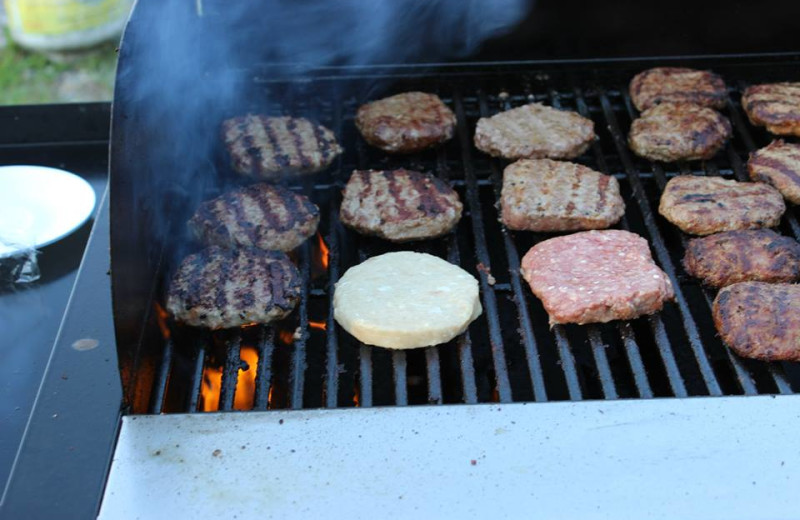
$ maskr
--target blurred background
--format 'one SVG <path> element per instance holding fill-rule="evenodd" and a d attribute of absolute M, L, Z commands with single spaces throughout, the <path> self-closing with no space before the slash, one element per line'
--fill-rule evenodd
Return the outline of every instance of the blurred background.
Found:
<path fill-rule="evenodd" d="M 55 103 L 97 101 L 109 101 L 112 97 L 119 36 L 132 4 L 132 0 L 3 0 L 0 9 L 0 105 Z"/>

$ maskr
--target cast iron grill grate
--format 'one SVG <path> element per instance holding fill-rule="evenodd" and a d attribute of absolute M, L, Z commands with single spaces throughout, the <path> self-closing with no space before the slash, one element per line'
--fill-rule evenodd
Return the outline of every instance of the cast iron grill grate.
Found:
<path fill-rule="evenodd" d="M 749 125 L 738 101 L 745 83 L 731 83 L 730 100 L 723 112 L 734 125 L 734 137 L 712 161 L 658 165 L 633 156 L 627 146 L 627 130 L 635 113 L 625 87 L 630 74 L 606 75 L 545 74 L 531 71 L 494 77 L 462 75 L 428 77 L 417 73 L 366 77 L 364 95 L 347 94 L 350 84 L 335 78 L 319 79 L 324 96 L 304 96 L 302 85 L 275 85 L 255 79 L 256 98 L 283 99 L 280 108 L 265 108 L 287 114 L 312 116 L 333 129 L 347 150 L 326 175 L 297 187 L 319 204 L 323 216 L 319 234 L 293 253 L 303 278 L 302 299 L 295 313 L 275 327 L 255 326 L 213 333 L 187 329 L 165 321 L 163 352 L 149 384 L 149 413 L 193 412 L 211 410 L 338 407 L 465 403 L 770 394 L 800 391 L 800 378 L 794 366 L 741 359 L 722 345 L 711 321 L 710 305 L 715 295 L 685 273 L 681 264 L 686 236 L 655 213 L 660 193 L 669 177 L 679 174 L 718 175 L 745 181 L 747 153 L 769 142 L 769 135 Z M 619 178 L 627 208 L 619 228 L 632 230 L 648 239 L 655 259 L 674 283 L 677 299 L 658 314 L 627 322 L 582 326 L 548 326 L 547 315 L 519 275 L 520 257 L 534 244 L 553 235 L 507 231 L 499 224 L 497 207 L 504 163 L 478 152 L 471 143 L 476 119 L 535 100 L 577 111 L 594 120 L 599 139 L 578 161 Z M 393 352 L 360 344 L 335 324 L 332 309 L 332 287 L 347 268 L 377 254 L 402 248 L 433 253 L 461 266 L 479 278 L 484 312 L 465 334 L 450 343 L 432 348 Z M 453 184 L 465 205 L 465 214 L 455 233 L 441 239 L 398 246 L 356 234 L 342 226 L 337 217 L 342 188 L 353 169 L 402 167 L 432 172 Z M 459 122 L 454 139 L 440 149 L 406 157 L 391 157 L 368 147 L 356 134 L 352 120 L 357 106 L 368 98 L 377 81 L 390 83 L 390 92 L 417 90 L 437 92 L 455 111 Z M 791 207 L 780 225 L 781 233 L 799 239 L 798 211 Z M 265 110 L 256 103 L 237 110 Z M 322 264 L 327 249 L 328 268 Z"/>

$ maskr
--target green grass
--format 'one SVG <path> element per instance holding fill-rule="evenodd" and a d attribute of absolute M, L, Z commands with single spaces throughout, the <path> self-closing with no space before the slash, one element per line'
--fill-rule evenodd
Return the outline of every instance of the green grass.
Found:
<path fill-rule="evenodd" d="M 117 56 L 114 44 L 105 44 L 92 49 L 78 53 L 51 57 L 44 54 L 28 51 L 15 45 L 9 37 L 7 47 L 0 49 L 0 105 L 52 103 L 92 100 L 110 100 L 112 96 L 115 70 Z M 65 85 L 65 80 L 77 75 L 82 79 L 71 87 Z"/>

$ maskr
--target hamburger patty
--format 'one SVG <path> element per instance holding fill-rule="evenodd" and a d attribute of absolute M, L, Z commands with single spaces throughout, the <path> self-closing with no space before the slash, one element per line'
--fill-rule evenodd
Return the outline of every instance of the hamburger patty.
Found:
<path fill-rule="evenodd" d="M 436 145 L 452 138 L 456 120 L 455 114 L 436 95 L 420 92 L 407 92 L 362 105 L 358 110 L 355 119 L 355 123 L 365 140 L 371 145 L 388 152 L 397 153 L 407 153 L 416 152 Z"/>
<path fill-rule="evenodd" d="M 521 271 L 536 296 L 540 298 L 549 316 L 550 324 L 576 323 L 580 324 L 631 319 L 661 310 L 665 301 L 674 298 L 672 285 L 663 271 L 653 262 L 647 241 L 636 234 L 619 230 L 581 232 L 544 241 L 530 249 L 521 261 Z"/>
<path fill-rule="evenodd" d="M 772 284 L 760 282 L 742 282 L 723 288 L 718 294 L 713 304 L 713 317 L 716 328 L 724 342 L 740 356 L 769 361 L 800 361 L 800 284 Z"/>
<path fill-rule="evenodd" d="M 752 86 L 746 89 L 742 97 L 742 105 L 751 123 L 758 126 L 765 126 L 770 133 L 781 135 L 789 135 L 800 136 L 800 82 L 765 84 Z"/>
<path fill-rule="evenodd" d="M 475 146 L 480 150 L 494 156 L 508 159 L 533 158 L 571 159 L 581 155 L 596 138 L 593 121 L 570 111 L 560 110 L 537 103 L 532 103 L 478 120 L 474 138 Z"/>
<path fill-rule="evenodd" d="M 620 194 L 618 181 L 612 176 L 605 175 L 582 165 L 547 159 L 523 159 L 509 165 L 504 171 L 501 197 L 502 221 L 510 230 L 561 231 L 606 228 L 618 222 L 624 213 L 625 206 Z"/>
<path fill-rule="evenodd" d="M 720 109 L 725 106 L 727 95 L 726 85 L 720 76 L 710 71 L 704 71 L 687 68 L 667 67 L 657 67 L 640 72 L 632 80 L 629 88 L 632 101 L 638 110 L 642 111 L 662 103 L 687 103 L 705 107 Z"/>
<path fill-rule="evenodd" d="M 391 241 L 400 242 L 438 237 L 449 232 L 460 220 L 463 207 L 456 192 L 447 183 L 432 175 L 403 169 L 393 170 L 360 170 L 354 171 L 345 187 L 340 212 L 341 222 L 363 234 L 374 235 Z"/>
<path fill-rule="evenodd" d="M 665 161 L 709 159 L 715 155 L 723 146 L 732 133 L 731 125 L 725 117 L 712 109 L 689 104 L 662 103 L 644 111 L 639 118 L 633 121 L 629 135 L 629 147 L 639 156 L 656 161 Z"/>
<path fill-rule="evenodd" d="M 785 210 L 785 205 L 779 192 L 769 185 L 762 183 L 739 182 L 718 177 L 700 177 L 685 175 L 675 177 L 668 182 L 661 196 L 659 207 L 659 213 L 686 233 L 698 235 L 706 235 L 723 231 L 765 228 L 776 226 Z"/>
<path fill-rule="evenodd" d="M 432 255 L 407 251 L 401 251 L 375 256 L 349 269 L 336 284 L 333 302 L 335 320 L 348 332 L 364 343 L 394 349 L 417 348 L 445 343 L 462 333 L 482 312 L 478 280 L 459 267 Z"/>
<path fill-rule="evenodd" d="M 215 329 L 235 327 L 251 323 L 267 324 L 285 317 L 293 310 L 300 297 L 300 274 L 284 253 L 248 248 L 233 250 L 213 246 L 185 258 L 172 279 L 167 296 L 167 309 L 176 320 L 194 326 Z"/>
<path fill-rule="evenodd" d="M 778 189 L 786 199 L 795 204 L 800 204 L 800 145 L 788 143 L 777 139 L 766 147 L 751 153 L 748 165 L 748 170 L 751 180 L 765 182 L 772 185 Z"/>
<path fill-rule="evenodd" d="M 800 244 L 793 239 L 779 235 L 772 230 L 756 230 L 730 231 L 689 240 L 683 261 L 686 271 L 691 275 L 714 287 L 721 287 L 744 281 L 783 282 L 791 282 L 800 278 Z"/>
<path fill-rule="evenodd" d="M 277 179 L 286 174 L 309 174 L 326 169 L 342 151 L 333 133 L 325 127 L 314 123 L 304 118 L 282 117 L 273 117 L 249 114 L 245 116 L 225 120 L 222 125 L 222 138 L 231 158 L 233 168 L 238 174 L 255 179 Z"/>
<path fill-rule="evenodd" d="M 251 246 L 266 250 L 291 251 L 316 232 L 320 217 L 318 208 L 304 195 L 295 193 L 285 188 L 261 183 L 229 192 L 212 200 L 202 203 L 188 224 L 191 231 L 197 239 L 208 245 L 217 245 L 225 247 Z"/>

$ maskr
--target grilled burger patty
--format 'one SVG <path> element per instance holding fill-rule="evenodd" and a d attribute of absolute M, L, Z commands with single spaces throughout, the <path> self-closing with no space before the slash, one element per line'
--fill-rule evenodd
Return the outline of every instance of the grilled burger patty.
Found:
<path fill-rule="evenodd" d="M 523 159 L 511 164 L 504 169 L 501 197 L 502 221 L 510 230 L 561 231 L 606 228 L 618 222 L 624 213 L 625 207 L 616 178 L 595 171 L 579 164 L 547 159 Z"/>
<path fill-rule="evenodd" d="M 659 207 L 659 213 L 686 233 L 698 235 L 706 235 L 723 231 L 765 228 L 776 226 L 785 210 L 783 198 L 775 188 L 763 183 L 738 182 L 717 177 L 700 177 L 686 175 L 675 177 L 668 182 L 661 196 Z"/>
<path fill-rule="evenodd" d="M 781 282 L 792 282 L 800 278 L 800 244 L 791 238 L 782 236 L 769 229 L 722 232 L 702 238 L 696 238 L 689 241 L 683 261 L 686 271 L 691 275 L 714 287 L 722 287 L 735 283 L 746 281 Z"/>
<path fill-rule="evenodd" d="M 710 71 L 704 71 L 687 68 L 665 67 L 657 67 L 640 72 L 632 80 L 629 88 L 632 101 L 639 111 L 643 111 L 661 103 L 688 103 L 700 106 L 720 109 L 725 106 L 727 95 L 726 85 L 720 76 Z"/>
<path fill-rule="evenodd" d="M 318 208 L 306 196 L 292 192 L 285 188 L 261 183 L 234 190 L 212 200 L 202 203 L 188 224 L 191 231 L 197 239 L 208 245 L 217 245 L 225 247 L 251 246 L 266 250 L 291 251 L 316 232 L 320 217 Z"/>
<path fill-rule="evenodd" d="M 752 86 L 746 89 L 742 97 L 741 103 L 751 123 L 758 126 L 765 126 L 769 132 L 779 135 L 789 135 L 800 136 L 800 82 L 765 84 Z"/>
<path fill-rule="evenodd" d="M 345 187 L 340 212 L 341 222 L 363 234 L 375 235 L 388 240 L 398 242 L 438 237 L 449 232 L 460 220 L 463 207 L 456 192 L 447 183 L 432 175 L 403 169 L 393 170 L 370 170 L 354 171 Z"/>
<path fill-rule="evenodd" d="M 781 140 L 775 140 L 767 146 L 752 153 L 748 162 L 748 172 L 752 180 L 770 184 L 779 190 L 787 200 L 795 204 L 800 204 L 800 145 L 788 143 Z"/>
<path fill-rule="evenodd" d="M 231 158 L 234 171 L 246 177 L 257 179 L 276 179 L 286 174 L 308 174 L 320 171 L 328 167 L 342 151 L 333 133 L 325 127 L 303 118 L 283 117 L 273 117 L 249 114 L 224 121 L 222 127 L 222 138 Z"/>
<path fill-rule="evenodd" d="M 397 153 L 407 153 L 416 152 L 436 145 L 452 138 L 456 120 L 455 114 L 436 95 L 420 92 L 407 92 L 362 105 L 358 110 L 354 121 L 362 135 L 369 144 L 388 152 Z"/>
<path fill-rule="evenodd" d="M 502 157 L 507 159 L 538 158 L 571 159 L 585 152 L 596 137 L 593 121 L 571 111 L 560 110 L 537 103 L 532 103 L 487 117 L 478 120 L 474 138 L 475 146 L 480 150 L 496 157 Z"/>
<path fill-rule="evenodd" d="M 575 323 L 580 324 L 631 319 L 661 310 L 665 301 L 674 298 L 672 285 L 663 271 L 653 262 L 647 241 L 636 234 L 619 230 L 592 230 L 559 237 L 540 242 L 530 249 L 521 261 L 521 271 L 536 296 L 541 299 L 552 324 Z"/>
<path fill-rule="evenodd" d="M 176 320 L 194 326 L 215 329 L 236 327 L 251 323 L 267 324 L 287 316 L 299 301 L 301 288 L 299 272 L 284 253 L 248 248 L 233 250 L 212 246 L 184 259 L 173 278 L 168 291 L 167 309 Z"/>
<path fill-rule="evenodd" d="M 644 111 L 639 118 L 633 121 L 629 135 L 629 147 L 639 156 L 656 161 L 665 161 L 709 159 L 720 150 L 732 133 L 731 125 L 725 117 L 712 109 L 689 104 L 662 103 Z"/>
<path fill-rule="evenodd" d="M 724 342 L 740 356 L 769 361 L 800 361 L 800 284 L 772 284 L 760 282 L 742 282 L 723 288 L 718 294 L 713 304 L 713 317 L 716 328 Z"/>

